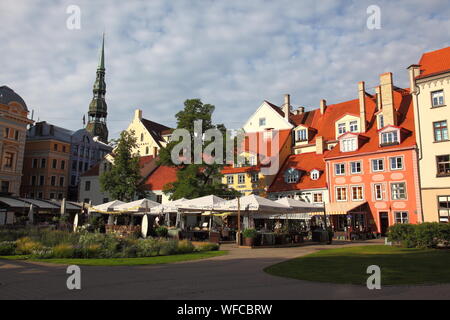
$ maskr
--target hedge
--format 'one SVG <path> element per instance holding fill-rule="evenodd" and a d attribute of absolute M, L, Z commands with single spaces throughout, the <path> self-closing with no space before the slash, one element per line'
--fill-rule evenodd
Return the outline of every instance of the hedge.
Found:
<path fill-rule="evenodd" d="M 388 240 L 399 243 L 404 247 L 413 248 L 434 248 L 440 245 L 445 246 L 449 246 L 450 242 L 450 224 L 446 224 L 433 222 L 434 223 L 426 222 L 428 223 L 414 224 L 396 224 L 389 227 L 388 234 Z"/>

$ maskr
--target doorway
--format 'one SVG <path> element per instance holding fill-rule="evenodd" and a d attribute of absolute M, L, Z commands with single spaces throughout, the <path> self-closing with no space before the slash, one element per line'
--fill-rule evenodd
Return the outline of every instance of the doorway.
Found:
<path fill-rule="evenodd" d="M 386 236 L 387 230 L 389 226 L 389 223 L 388 212 L 380 212 L 379 215 L 380 220 L 380 224 L 381 236 Z"/>

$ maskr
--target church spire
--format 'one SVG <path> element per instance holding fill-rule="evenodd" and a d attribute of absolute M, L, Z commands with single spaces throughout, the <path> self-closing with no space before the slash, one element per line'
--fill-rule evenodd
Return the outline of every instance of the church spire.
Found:
<path fill-rule="evenodd" d="M 105 99 L 106 90 L 105 75 L 105 57 L 104 52 L 105 36 L 103 33 L 102 47 L 101 49 L 99 63 L 96 74 L 96 79 L 93 88 L 93 98 L 90 104 L 88 113 L 89 119 L 86 128 L 93 136 L 98 136 L 101 141 L 107 143 L 108 135 L 108 130 L 106 125 L 107 109 L 107 105 Z"/>

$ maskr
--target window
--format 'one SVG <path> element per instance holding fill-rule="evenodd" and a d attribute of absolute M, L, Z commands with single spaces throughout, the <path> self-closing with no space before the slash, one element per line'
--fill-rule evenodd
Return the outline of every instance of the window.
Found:
<path fill-rule="evenodd" d="M 257 172 L 253 172 L 252 174 L 251 172 L 251 182 L 254 183 L 258 182 L 259 180 L 259 174 Z"/>
<path fill-rule="evenodd" d="M 10 129 L 9 128 L 5 128 L 4 131 L 4 138 L 9 138 Z"/>
<path fill-rule="evenodd" d="M 37 168 L 38 166 L 38 159 L 33 159 L 32 162 L 32 168 Z"/>
<path fill-rule="evenodd" d="M 52 161 L 52 168 L 55 169 L 57 168 L 57 161 L 58 160 L 54 159 Z"/>
<path fill-rule="evenodd" d="M 364 198 L 363 191 L 363 187 L 361 186 L 353 186 L 351 187 L 352 191 L 352 201 L 362 201 Z"/>
<path fill-rule="evenodd" d="M 61 170 L 64 170 L 65 168 L 65 160 L 61 160 L 61 167 L 60 165 Z"/>
<path fill-rule="evenodd" d="M 81 160 L 78 164 L 78 171 L 82 171 L 83 167 L 83 163 Z"/>
<path fill-rule="evenodd" d="M 78 178 L 74 175 L 72 175 L 71 178 L 71 184 L 72 186 L 76 185 L 77 179 Z"/>
<path fill-rule="evenodd" d="M 373 172 L 377 172 L 384 171 L 384 160 L 382 159 L 376 159 L 372 160 L 372 170 Z"/>
<path fill-rule="evenodd" d="M 50 193 L 50 199 L 55 199 L 55 194 L 54 193 Z"/>
<path fill-rule="evenodd" d="M 439 220 L 439 222 L 445 223 L 449 223 L 450 221 L 450 196 L 439 196 L 438 199 Z"/>
<path fill-rule="evenodd" d="M 248 161 L 251 166 L 253 166 L 257 165 L 256 156 L 251 156 L 247 159 L 249 159 Z"/>
<path fill-rule="evenodd" d="M 361 161 L 356 161 L 358 162 L 350 162 L 350 167 L 352 175 L 353 174 L 360 174 L 362 171 L 361 165 Z"/>
<path fill-rule="evenodd" d="M 229 185 L 234 183 L 234 176 L 232 175 L 228 175 L 227 178 L 227 184 L 229 184 Z"/>
<path fill-rule="evenodd" d="M 405 183 L 392 183 L 391 186 L 391 196 L 392 200 L 406 200 L 406 187 Z"/>
<path fill-rule="evenodd" d="M 432 107 L 444 106 L 444 94 L 443 90 L 439 90 L 431 93 L 432 103 Z"/>
<path fill-rule="evenodd" d="M 156 198 L 156 202 L 161 203 L 162 203 L 162 195 L 157 195 Z"/>
<path fill-rule="evenodd" d="M 347 188 L 345 187 L 336 187 L 336 200 L 339 201 L 347 201 Z"/>
<path fill-rule="evenodd" d="M 4 167 L 10 169 L 14 168 L 13 167 L 14 158 L 14 154 L 10 152 L 5 152 L 4 163 Z"/>
<path fill-rule="evenodd" d="M 358 122 L 356 121 L 350 121 L 350 132 L 358 132 Z"/>
<path fill-rule="evenodd" d="M 58 199 L 61 200 L 63 199 L 63 194 L 61 193 L 58 194 Z"/>
<path fill-rule="evenodd" d="M 382 133 L 381 136 L 381 144 L 384 145 L 388 145 L 395 144 L 399 142 L 398 137 L 398 132 L 396 129 L 395 131 L 391 131 Z"/>
<path fill-rule="evenodd" d="M 73 155 L 77 156 L 78 154 L 78 149 L 79 149 L 78 145 L 75 145 L 73 148 Z"/>
<path fill-rule="evenodd" d="M 45 184 L 45 177 L 44 176 L 40 176 L 39 179 L 39 185 L 42 186 Z"/>
<path fill-rule="evenodd" d="M 399 170 L 403 169 L 403 157 L 391 157 L 390 160 L 390 169 L 393 170 Z"/>
<path fill-rule="evenodd" d="M 66 150 L 66 146 L 62 146 L 62 152 L 64 152 L 65 154 Z"/>
<path fill-rule="evenodd" d="M 310 176 L 311 174 L 311 179 L 314 180 L 318 180 L 320 176 L 320 172 L 317 170 L 312 170 Z"/>
<path fill-rule="evenodd" d="M 408 212 L 402 211 L 398 212 L 394 212 L 395 219 L 395 223 L 398 224 L 408 224 L 409 222 L 408 216 Z"/>
<path fill-rule="evenodd" d="M 89 165 L 87 161 L 85 164 L 84 162 L 84 171 L 87 171 L 89 167 L 87 166 Z"/>
<path fill-rule="evenodd" d="M 285 173 L 285 182 L 288 183 L 297 183 L 299 179 L 299 174 L 298 170 L 297 170 L 293 168 L 289 168 Z"/>
<path fill-rule="evenodd" d="M 40 192 L 38 194 L 38 199 L 43 199 L 43 194 L 44 193 Z"/>
<path fill-rule="evenodd" d="M 19 140 L 19 131 L 17 130 L 15 130 L 15 140 Z"/>
<path fill-rule="evenodd" d="M 265 126 L 266 124 L 266 118 L 259 118 L 259 126 Z"/>
<path fill-rule="evenodd" d="M 313 202 L 316 203 L 322 203 L 323 201 L 323 197 L 322 193 L 313 193 Z"/>
<path fill-rule="evenodd" d="M 442 155 L 436 157 L 437 165 L 437 175 L 440 176 L 446 176 L 450 175 L 450 155 Z"/>
<path fill-rule="evenodd" d="M 146 150 L 145 152 L 147 156 L 149 153 L 149 147 L 146 147 L 145 151 Z"/>
<path fill-rule="evenodd" d="M 346 131 L 346 125 L 345 123 L 342 123 L 338 124 L 338 134 L 341 135 L 345 133 Z"/>
<path fill-rule="evenodd" d="M 59 184 L 62 188 L 64 185 L 64 179 L 65 181 L 64 177 L 60 177 L 59 182 Z"/>
<path fill-rule="evenodd" d="M 445 141 L 449 140 L 448 133 L 447 121 L 441 121 L 437 122 L 434 122 L 433 124 L 434 134 L 434 138 L 435 142 Z"/>
<path fill-rule="evenodd" d="M 338 163 L 340 164 L 335 164 L 335 175 L 345 175 L 345 164 L 343 163 Z"/>
<path fill-rule="evenodd" d="M 380 129 L 384 128 L 384 117 L 381 113 L 378 117 L 378 129 Z"/>
<path fill-rule="evenodd" d="M 105 203 L 109 202 L 109 198 L 103 198 L 103 203 Z M 159 203 L 161 203 L 160 201 Z"/>
<path fill-rule="evenodd" d="M 56 184 L 56 176 L 51 176 L 51 186 L 55 186 Z"/>
<path fill-rule="evenodd" d="M 44 158 L 42 159 L 41 160 L 41 168 L 45 168 L 46 166 L 46 159 Z"/>
<path fill-rule="evenodd" d="M 32 176 L 31 179 L 31 185 L 34 186 L 36 185 L 37 177 L 36 176 Z"/>
<path fill-rule="evenodd" d="M 244 184 L 245 182 L 245 174 L 239 174 L 238 177 L 238 183 L 240 184 Z"/>
<path fill-rule="evenodd" d="M 357 143 L 356 138 L 353 138 L 349 139 L 345 139 L 341 140 L 341 150 L 342 152 L 346 152 L 355 151 L 357 148 Z"/>
<path fill-rule="evenodd" d="M 300 142 L 303 141 L 307 141 L 307 130 L 305 129 L 301 129 L 297 131 L 297 137 L 296 141 Z"/>
<path fill-rule="evenodd" d="M 9 181 L 2 181 L 1 184 L 1 189 L 0 189 L 2 193 L 8 193 L 9 191 L 9 183 L 10 185 Z"/>
<path fill-rule="evenodd" d="M 85 191 L 90 191 L 91 183 L 90 181 L 85 181 Z"/>
<path fill-rule="evenodd" d="M 58 151 L 58 145 L 56 144 L 54 144 L 54 151 Z"/>
<path fill-rule="evenodd" d="M 144 141 L 144 135 L 142 132 L 140 138 L 141 142 Z"/>
<path fill-rule="evenodd" d="M 381 184 L 375 184 L 374 187 L 374 196 L 375 200 L 382 200 L 384 199 L 383 190 L 383 185 Z"/>

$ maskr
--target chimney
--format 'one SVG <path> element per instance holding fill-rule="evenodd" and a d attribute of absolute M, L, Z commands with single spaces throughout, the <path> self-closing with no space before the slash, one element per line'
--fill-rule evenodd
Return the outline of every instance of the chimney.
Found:
<path fill-rule="evenodd" d="M 289 121 L 290 107 L 290 94 L 285 94 L 284 97 L 284 103 L 282 107 L 282 111 L 284 112 L 284 116 L 287 121 Z"/>
<path fill-rule="evenodd" d="M 327 106 L 326 105 L 326 100 L 322 99 L 320 102 L 320 110 L 322 116 L 325 112 Z"/>
<path fill-rule="evenodd" d="M 305 107 L 298 107 L 295 113 L 296 115 L 300 115 L 304 113 L 305 111 Z"/>
<path fill-rule="evenodd" d="M 316 154 L 323 154 L 324 150 L 324 145 L 323 136 L 319 136 L 317 137 L 316 138 Z"/>
<path fill-rule="evenodd" d="M 411 92 L 415 94 L 416 92 L 415 78 L 419 75 L 420 75 L 420 66 L 418 65 L 412 65 L 408 67 L 409 76 L 410 88 Z"/>
<path fill-rule="evenodd" d="M 135 119 L 142 120 L 142 110 L 140 109 L 136 109 L 135 111 L 135 115 L 134 117 Z"/>
<path fill-rule="evenodd" d="M 381 90 L 380 86 L 377 86 L 375 89 L 376 93 L 376 97 L 377 111 L 380 111 L 382 109 L 381 106 Z"/>
<path fill-rule="evenodd" d="M 365 81 L 364 83 L 363 81 L 358 83 L 359 102 L 360 116 L 360 125 L 361 129 L 360 132 L 362 133 L 366 132 L 366 113 L 365 94 Z"/>
<path fill-rule="evenodd" d="M 381 97 L 381 101 L 385 126 L 388 125 L 397 125 L 397 119 L 396 112 L 394 107 L 393 94 L 393 82 L 392 73 L 388 72 L 381 75 L 380 74 Z"/>

